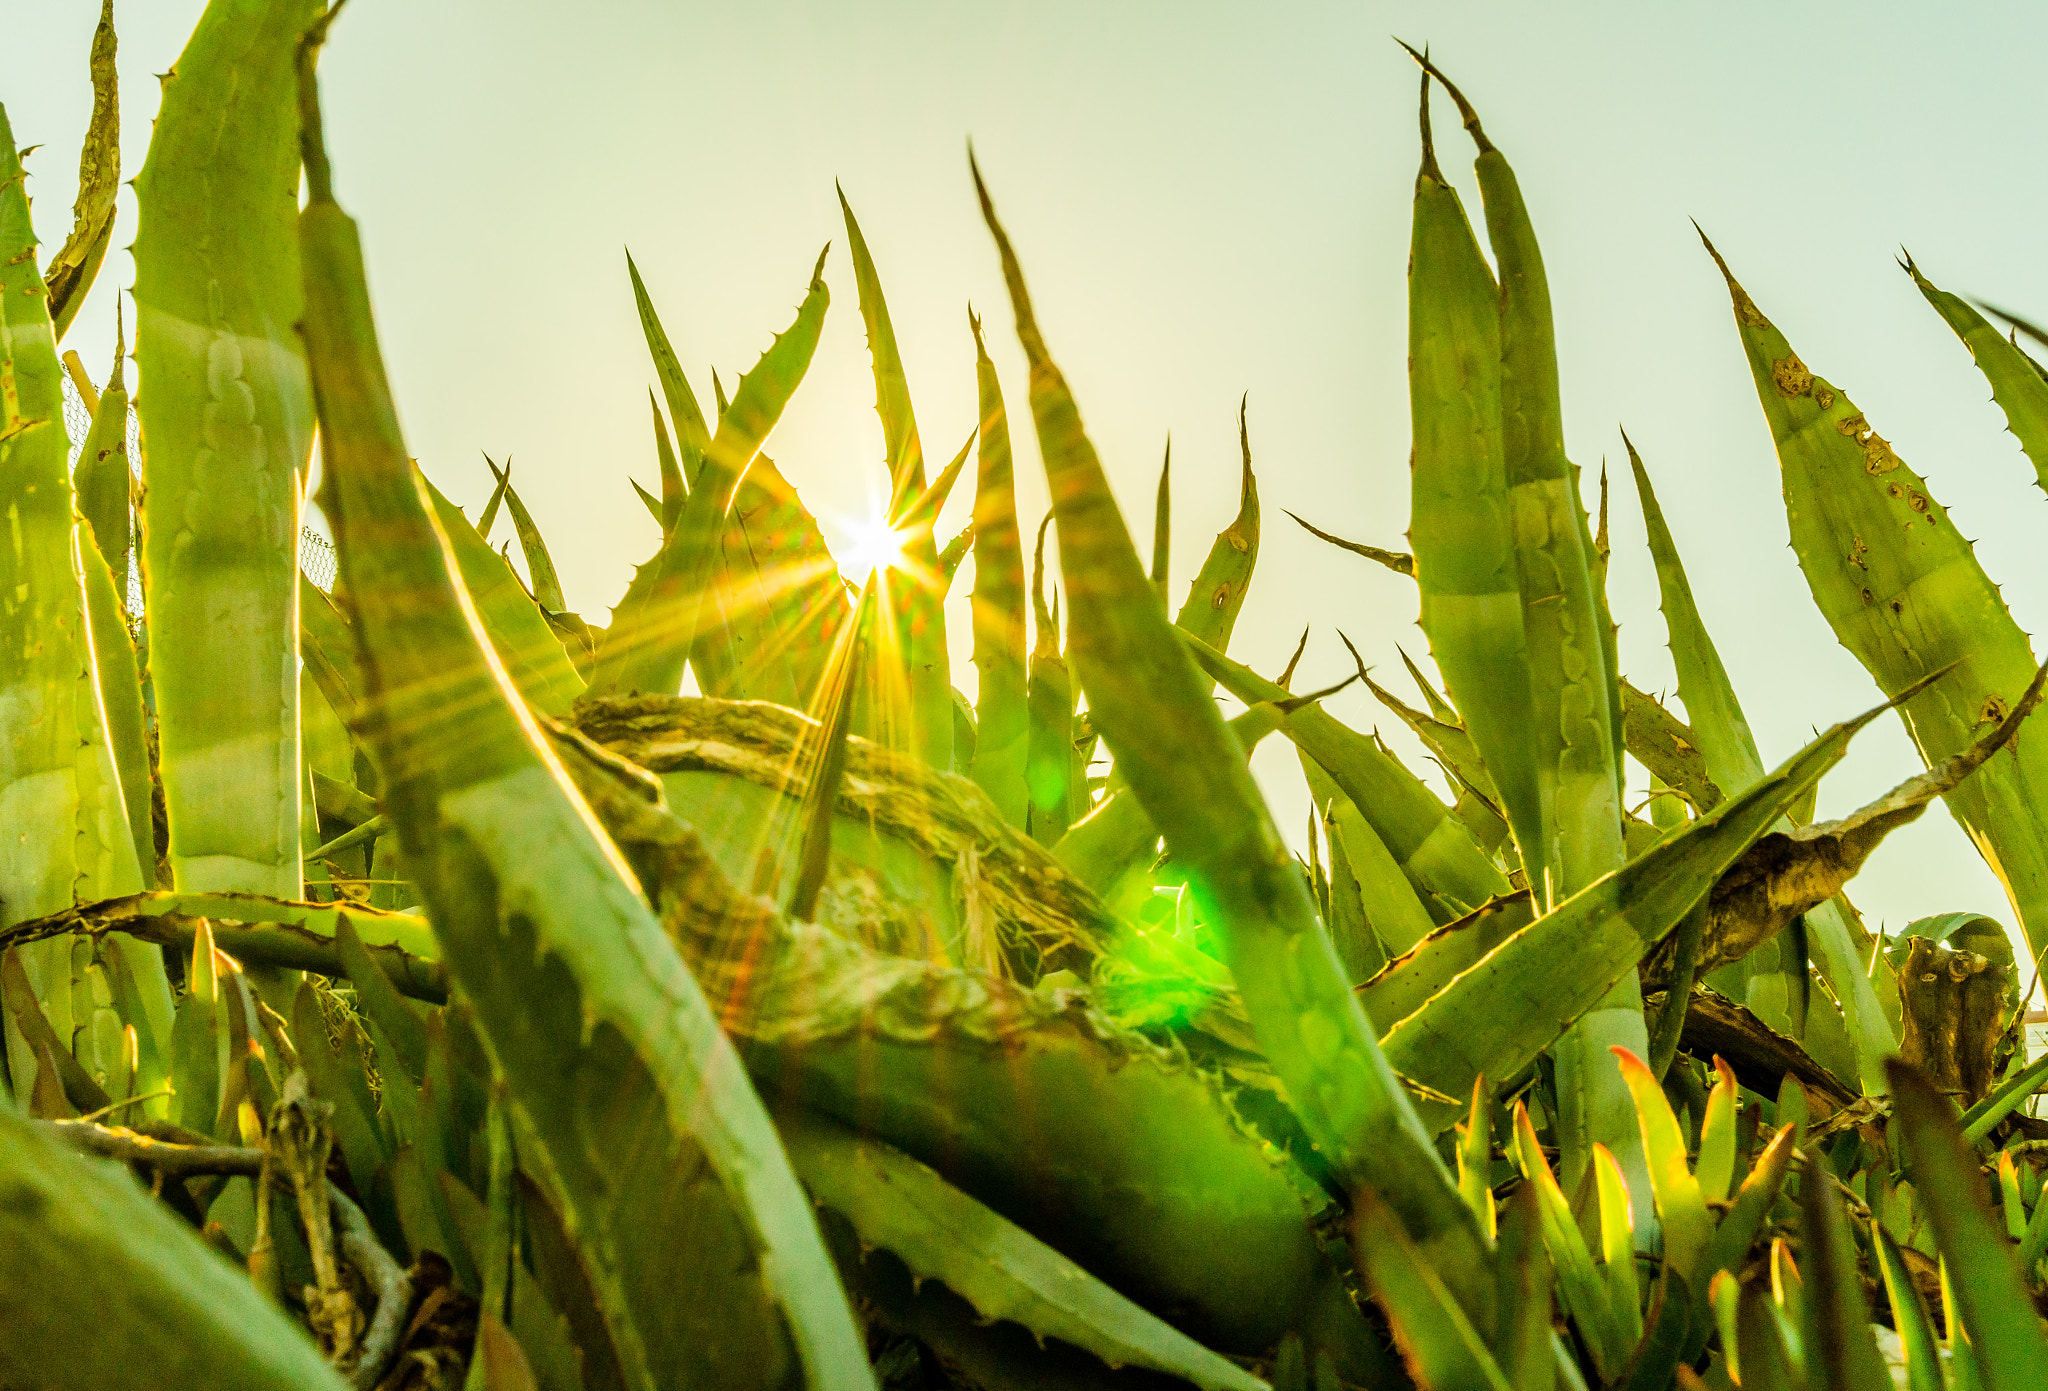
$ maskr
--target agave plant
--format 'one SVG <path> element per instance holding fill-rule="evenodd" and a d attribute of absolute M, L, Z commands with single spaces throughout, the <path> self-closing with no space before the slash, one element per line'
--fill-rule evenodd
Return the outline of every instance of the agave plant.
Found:
<path fill-rule="evenodd" d="M 884 433 L 896 560 L 853 589 L 766 443 L 806 372 L 830 304 L 820 259 L 792 324 L 708 414 L 633 263 L 627 274 L 651 356 L 657 545 L 602 626 L 572 612 L 508 459 L 474 523 L 410 460 L 385 376 L 357 243 L 323 141 L 314 68 L 334 11 L 319 0 L 211 0 L 166 88 L 138 191 L 139 459 L 130 460 L 120 359 L 103 385 L 69 361 L 90 428 L 66 438 L 58 344 L 103 256 L 116 167 L 111 4 L 91 58 L 97 100 L 72 239 L 39 260 L 12 135 L 0 110 L 0 484 L 11 504 L 0 684 L 0 994 L 7 1086 L 0 1110 L 0 1381 L 85 1387 L 152 1370 L 164 1385 L 547 1388 L 1085 1386 L 1538 1388 L 1893 1384 L 2017 1387 L 2048 1373 L 2037 1299 L 2048 1233 L 2013 957 L 1995 920 L 1955 912 L 1875 941 L 1840 891 L 1888 832 L 1948 796 L 2006 874 L 2031 931 L 2022 723 L 2044 679 L 1976 608 L 1938 509 L 1839 393 L 1807 372 L 1738 288 L 1737 312 L 1786 461 L 1788 504 L 1825 609 L 1840 555 L 1871 573 L 1844 641 L 1865 640 L 1889 700 L 1766 769 L 1634 455 L 1686 718 L 1622 678 L 1606 598 L 1607 545 L 1565 452 L 1543 261 L 1512 171 L 1464 97 L 1426 61 L 1411 273 L 1412 555 L 1341 541 L 1414 581 L 1438 679 L 1410 663 L 1424 710 L 1360 674 L 1442 765 L 1448 802 L 1375 739 L 1227 655 L 1260 549 L 1260 500 L 1245 416 L 1239 510 L 1170 614 L 1164 467 L 1148 566 L 1117 507 L 978 169 L 972 171 L 1030 369 L 1027 405 L 1054 497 L 1027 576 L 1004 393 L 971 312 L 980 424 L 943 470 L 929 474 L 876 260 L 840 199 Z M 1898 707 L 1930 766 L 1849 818 L 1812 823 L 1815 788 L 1859 728 Z M 1316 806 L 1305 863 L 1286 849 L 1245 762 L 1271 734 L 1295 745 Z M 2025 441 L 2048 385 L 1967 307 L 1927 288 L 1978 353 Z M 1427 118 L 1440 84 L 1475 142 L 1491 264 L 1439 168 Z M 297 552 L 314 435 L 338 571 L 315 584 Z M 945 654 L 950 589 L 969 554 L 976 697 L 958 691 Z M 1883 534 L 1821 472 L 1848 450 L 1894 504 Z M 936 519 L 973 460 L 973 526 L 942 548 Z M 1649 821 L 1625 809 L 1625 754 L 1656 779 Z M 1943 634 L 1899 665 L 1900 632 Z"/>

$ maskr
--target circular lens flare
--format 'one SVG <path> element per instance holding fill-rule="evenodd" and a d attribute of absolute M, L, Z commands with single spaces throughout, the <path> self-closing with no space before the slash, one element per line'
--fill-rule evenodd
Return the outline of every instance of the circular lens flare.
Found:
<path fill-rule="evenodd" d="M 903 546 L 908 538 L 905 533 L 893 529 L 882 516 L 872 516 L 854 522 L 849 526 L 846 568 L 851 576 L 863 577 L 875 571 L 901 567 L 905 562 Z"/>

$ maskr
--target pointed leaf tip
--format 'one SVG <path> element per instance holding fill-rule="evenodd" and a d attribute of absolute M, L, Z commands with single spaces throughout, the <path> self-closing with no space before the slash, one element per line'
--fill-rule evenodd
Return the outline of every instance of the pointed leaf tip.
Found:
<path fill-rule="evenodd" d="M 1419 120 L 1422 153 L 1418 181 L 1425 178 L 1441 186 L 1446 183 L 1436 158 L 1431 131 L 1429 102 L 1430 74 L 1425 65 L 1420 82 Z"/>

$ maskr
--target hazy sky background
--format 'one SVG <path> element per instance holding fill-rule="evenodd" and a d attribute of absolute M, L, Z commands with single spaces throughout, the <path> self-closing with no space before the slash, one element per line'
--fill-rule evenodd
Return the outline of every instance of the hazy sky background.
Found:
<path fill-rule="evenodd" d="M 1283 506 L 1349 537 L 1399 547 L 1407 519 L 1404 259 L 1416 156 L 1416 70 L 1388 35 L 1430 44 L 1516 166 L 1543 242 L 1556 307 L 1569 451 L 1590 473 L 1616 462 L 1614 594 L 1625 671 L 1652 690 L 1672 679 L 1618 423 L 1643 449 L 1712 629 L 1769 761 L 1880 697 L 1816 612 L 1789 549 L 1773 452 L 1718 277 L 1686 221 L 1696 217 L 1809 364 L 1851 395 L 1953 513 L 2030 631 L 2048 617 L 2048 509 L 1971 360 L 1893 262 L 1902 244 L 1942 286 L 2048 315 L 2036 90 L 2048 19 L 2040 5 L 1530 3 L 1227 4 L 1188 0 L 840 4 L 356 0 L 335 28 L 322 69 L 339 198 L 362 223 L 380 329 L 410 444 L 429 474 L 473 514 L 490 490 L 480 451 L 512 456 L 573 604 L 599 622 L 657 536 L 625 478 L 656 482 L 645 389 L 653 382 L 623 265 L 630 245 L 702 399 L 715 365 L 729 386 L 790 317 L 821 243 L 834 302 L 815 364 L 769 447 L 835 541 L 883 498 L 882 440 L 832 180 L 844 182 L 886 284 L 928 455 L 949 458 L 977 419 L 967 303 L 980 308 L 1014 413 L 1026 383 L 994 252 L 976 212 L 963 151 L 970 135 L 1024 265 L 1045 332 L 1145 548 L 1162 441 L 1174 433 L 1175 602 L 1236 501 L 1236 402 L 1246 392 L 1265 517 L 1262 558 L 1232 652 L 1270 674 L 1313 622 L 1300 690 L 1347 674 L 1339 626 L 1409 695 L 1395 647 L 1423 653 L 1412 584 L 1300 533 Z M 39 231 L 52 250 L 67 230 L 97 0 L 3 0 L 37 37 L 0 49 L 0 93 L 30 160 Z M 2011 919 L 2001 889 L 1940 808 L 1891 838 L 1851 891 L 1874 925 L 1965 907 Z M 195 0 L 127 0 L 119 7 L 126 177 L 141 167 L 157 88 L 202 6 Z M 1901 728 L 1885 721 L 1822 788 L 1821 814 L 1841 814 L 1918 768 Z M 130 259 L 114 253 L 68 341 L 102 377 Z M 1289 835 L 1300 841 L 1307 803 L 1289 748 L 1272 740 L 1256 763 Z M 1356 688 L 1330 708 L 1421 760 L 1399 725 Z M 1440 98 L 1439 143 L 1477 218 L 1467 142 Z M 1017 434 L 1021 509 L 1031 525 L 1046 498 L 1028 429 Z M 971 684 L 964 616 L 955 626 L 955 679 Z M 950 537 L 971 511 L 963 486 L 940 525 Z M 123 192 L 117 247 L 133 232 L 133 194 Z"/>

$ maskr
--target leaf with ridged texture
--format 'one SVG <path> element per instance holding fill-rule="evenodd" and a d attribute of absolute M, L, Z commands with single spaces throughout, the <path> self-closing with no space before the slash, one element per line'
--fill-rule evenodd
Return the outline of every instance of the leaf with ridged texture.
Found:
<path fill-rule="evenodd" d="M 164 86 L 147 161 L 135 184 L 139 213 L 135 245 L 138 364 L 147 383 L 136 402 L 145 446 L 141 555 L 173 879 L 180 889 L 246 891 L 295 898 L 301 890 L 301 786 L 294 636 L 298 627 L 298 555 L 303 485 L 315 420 L 298 325 L 303 303 L 294 228 L 299 161 L 292 51 L 322 6 L 319 0 L 211 0 Z"/>
<path fill-rule="evenodd" d="M 117 49 L 112 0 L 104 0 L 90 51 L 89 65 L 94 95 L 93 109 L 82 147 L 72 229 L 58 252 L 43 270 L 49 290 L 48 308 L 56 338 L 60 340 L 79 311 L 101 265 L 111 237 L 116 208 L 120 172 Z"/>
<path fill-rule="evenodd" d="M 651 559 L 639 567 L 615 610 L 598 652 L 588 687 L 592 695 L 619 695 L 635 692 L 669 696 L 678 692 L 701 621 L 707 628 L 718 616 L 706 600 L 719 572 L 722 536 L 741 480 L 805 374 L 817 344 L 830 295 L 821 278 L 824 256 L 822 252 L 796 318 L 741 380 L 730 407 L 722 412 L 675 525 Z"/>
<path fill-rule="evenodd" d="M 1500 295 L 1459 199 L 1437 165 L 1428 129 L 1430 76 L 1421 81 L 1423 156 L 1415 190 L 1409 273 L 1409 383 L 1413 432 L 1410 540 L 1414 548 L 1423 627 L 1451 698 L 1494 778 L 1532 886 L 1545 884 L 1545 813 L 1538 783 L 1539 755 L 1527 680 L 1529 662 L 1501 421 L 1502 380 Z"/>
<path fill-rule="evenodd" d="M 862 1137 L 835 1122 L 797 1110 L 778 1115 L 778 1127 L 796 1170 L 817 1203 L 849 1220 L 863 1247 L 888 1251 L 904 1263 L 915 1281 L 936 1280 L 964 1298 L 984 1321 L 1004 1319 L 1023 1325 L 1037 1339 L 1055 1338 L 1098 1355 L 1109 1367 L 1138 1367 L 1177 1377 L 1207 1391 L 1260 1391 L 1264 1384 L 1229 1361 L 1188 1339 L 941 1177 L 934 1170 L 886 1144 Z"/>
<path fill-rule="evenodd" d="M 0 618 L 0 686 L 0 818 L 9 830 L 0 840 L 0 927 L 68 908 L 76 897 L 93 898 L 141 889 L 143 872 L 119 765 L 119 750 L 109 742 L 85 570 L 104 565 L 91 537 L 75 522 L 63 416 L 62 380 L 42 281 L 37 272 L 24 175 L 4 110 L 0 108 L 0 388 L 0 502 L 11 521 L 0 547 L 0 586 L 10 598 Z M 26 968 L 45 1007 L 54 1010 L 67 1057 L 74 1024 L 69 943 L 28 945 Z M 7 1043 L 17 1092 L 25 1100 L 34 1061 L 12 1032 Z M 109 651 L 109 676 L 118 676 L 118 652 Z"/>
<path fill-rule="evenodd" d="M 1434 920 L 1452 922 L 1509 890 L 1507 879 L 1424 783 L 1420 782 L 1374 741 L 1343 724 L 1313 704 L 1291 713 L 1281 728 L 1308 756 L 1320 764 L 1363 814 L 1399 864 Z M 1290 692 L 1185 635 L 1184 640 L 1204 671 L 1246 704 L 1287 701 Z"/>
<path fill-rule="evenodd" d="M 893 954 L 985 963 L 1027 983 L 1054 969 L 1085 975 L 1119 925 L 1096 896 L 1041 847 L 1006 822 L 975 786 L 855 736 L 848 744 L 848 775 L 841 781 L 823 922 Z M 671 807 L 697 827 L 727 876 L 751 884 L 763 826 L 794 811 L 805 790 L 800 750 L 816 741 L 816 724 L 797 712 L 761 704 L 685 698 L 640 697 L 588 703 L 579 712 L 579 730 L 606 749 L 659 776 Z M 976 924 L 996 960 L 990 961 L 966 942 Z"/>
<path fill-rule="evenodd" d="M 1360 1347 L 1364 1332 L 1307 1226 L 1313 1188 L 1288 1159 L 1240 1121 L 1219 1082 L 1182 1052 L 1116 1026 L 1079 990 L 1030 990 L 997 976 L 884 954 L 821 926 L 787 923 L 764 899 L 738 893 L 697 832 L 626 786 L 583 782 L 599 819 L 647 884 L 670 931 L 762 1085 L 904 1151 L 1124 1293 L 1212 1347 L 1246 1355 L 1265 1349 L 1289 1327 L 1322 1327 L 1335 1347 Z"/>
<path fill-rule="evenodd" d="M 2030 644 L 1947 513 L 1844 393 L 1810 371 L 1723 265 L 1760 402 L 1778 449 L 1792 543 L 1817 605 L 1839 638 L 1891 696 L 1937 672 L 1943 675 L 1900 708 L 1907 730 L 1930 767 L 1961 750 L 2001 719 L 2035 672 Z M 2048 741 L 2024 740 L 1944 798 L 2006 888 L 2035 953 L 2048 948 L 2048 789 Z"/>
<path fill-rule="evenodd" d="M 849 1308 L 765 1112 L 693 980 L 496 662 L 398 429 L 371 320 L 356 228 L 334 203 L 316 125 L 307 138 L 309 204 L 300 219 L 307 302 L 305 329 L 324 441 L 323 510 L 333 524 L 370 705 L 367 724 L 386 781 L 383 797 L 447 961 L 518 1129 L 522 1161 L 556 1205 L 588 1274 L 629 1387 L 697 1385 L 871 1389 L 874 1385 Z M 692 496 L 725 498 L 730 485 L 712 482 Z M 307 65 L 304 110 L 317 117 Z"/>
<path fill-rule="evenodd" d="M 1001 257 L 1021 340 L 1031 363 L 1031 406 L 1057 517 L 1070 622 L 1070 652 L 1096 728 L 1162 833 L 1212 922 L 1221 926 L 1224 952 L 1261 1045 L 1287 1089 L 1295 1114 L 1345 1183 L 1377 1190 L 1461 1297 L 1481 1298 L 1485 1245 L 1447 1170 L 1378 1045 L 1238 748 L 1210 698 L 1210 689 L 1139 560 L 1070 392 L 1039 333 L 1019 266 L 976 171 L 977 193 Z"/>
<path fill-rule="evenodd" d="M 0 1103 L 0 1321 L 10 1332 L 0 1343 L 0 1381 L 58 1391 L 79 1391 L 134 1382 L 143 1367 L 152 1385 L 237 1387 L 255 1391 L 340 1391 L 344 1384 L 309 1337 L 162 1204 L 150 1198 L 119 1165 L 68 1153 L 55 1140 Z"/>
<path fill-rule="evenodd" d="M 1627 857 L 1622 836 L 1621 723 L 1610 619 L 1595 594 L 1593 544 L 1578 495 L 1576 471 L 1565 456 L 1551 300 L 1539 245 L 1516 176 L 1462 94 L 1425 59 L 1420 60 L 1452 97 L 1479 152 L 1475 164 L 1490 240 L 1499 268 L 1499 446 L 1509 538 L 1522 613 L 1522 666 L 1512 643 L 1488 679 L 1484 700 L 1520 690 L 1527 701 L 1528 749 L 1488 747 L 1499 737 L 1482 722 L 1472 725 L 1476 743 L 1494 773 L 1532 891 L 1545 911 L 1621 865 Z M 1610 1148 L 1628 1174 L 1639 1206 L 1647 1195 L 1640 1135 L 1610 1049 L 1649 1050 L 1635 976 L 1623 973 L 1608 997 L 1580 1018 L 1554 1047 L 1558 1132 L 1567 1182 L 1576 1184 L 1597 1142 Z M 1425 331 L 1456 323 L 1477 279 L 1467 270 L 1456 277 L 1413 277 L 1415 288 L 1442 296 L 1445 319 L 1424 319 Z M 1542 844 L 1532 845 L 1516 798 L 1522 772 L 1496 762 L 1530 758 Z M 1456 548 L 1440 535 L 1434 547 L 1416 546 L 1427 607 L 1432 559 L 1443 565 Z M 1422 433 L 1418 428 L 1416 497 L 1424 497 Z M 1481 508 L 1492 491 L 1490 471 L 1469 502 Z M 1418 210 L 1418 251 L 1427 247 Z M 1439 642 L 1426 606 L 1424 628 Z"/>
<path fill-rule="evenodd" d="M 1780 769 L 1639 857 L 1533 921 L 1389 1030 L 1381 1042 L 1389 1061 L 1401 1074 L 1451 1095 L 1464 1094 L 1478 1075 L 1512 1077 L 1550 1044 L 1579 1013 L 1595 1004 L 1618 977 L 1635 972 L 1637 964 L 1789 806 L 1841 759 L 1853 734 L 1886 709 L 1889 703 L 1830 729 Z M 1425 1116 L 1440 1129 L 1455 1120 L 1455 1108 L 1426 1102 Z"/>
<path fill-rule="evenodd" d="M 1225 651 L 1246 597 L 1258 555 L 1260 535 L 1260 512 L 1244 406 L 1241 402 L 1239 423 L 1242 464 L 1239 510 L 1228 527 L 1217 536 L 1175 618 L 1175 625 L 1220 651 Z"/>

